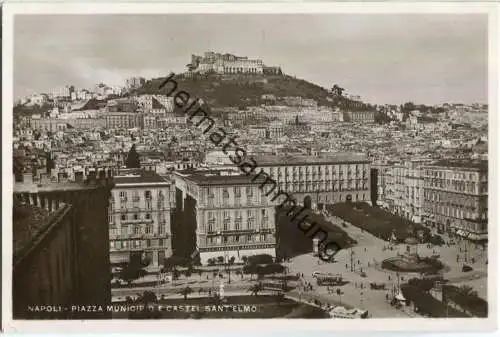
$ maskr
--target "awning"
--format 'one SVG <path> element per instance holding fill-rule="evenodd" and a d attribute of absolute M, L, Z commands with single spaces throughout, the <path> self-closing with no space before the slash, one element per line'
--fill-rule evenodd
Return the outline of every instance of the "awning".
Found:
<path fill-rule="evenodd" d="M 482 234 L 470 233 L 468 237 L 468 239 L 475 241 L 484 240 L 486 240 L 488 238 L 488 234 Z"/>

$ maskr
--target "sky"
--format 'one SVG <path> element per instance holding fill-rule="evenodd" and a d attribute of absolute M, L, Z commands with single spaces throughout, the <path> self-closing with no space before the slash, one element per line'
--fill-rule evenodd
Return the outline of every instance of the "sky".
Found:
<path fill-rule="evenodd" d="M 281 66 L 284 72 L 328 88 L 336 84 L 346 89 L 348 94 L 360 95 L 365 102 L 380 104 L 399 104 L 409 101 L 422 104 L 487 102 L 488 62 L 488 31 L 487 16 L 482 14 L 218 14 L 174 14 L 136 15 L 103 14 L 99 15 L 16 15 L 14 23 L 14 95 L 16 99 L 33 93 L 48 92 L 66 85 L 73 85 L 78 88 L 92 88 L 100 82 L 110 85 L 124 85 L 126 78 L 132 76 L 157 77 L 185 71 L 192 55 L 212 51 L 262 59 L 264 64 Z"/>

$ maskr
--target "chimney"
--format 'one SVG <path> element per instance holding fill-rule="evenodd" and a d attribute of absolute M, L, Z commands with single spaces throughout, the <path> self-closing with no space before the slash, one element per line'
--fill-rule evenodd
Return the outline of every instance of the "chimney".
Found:
<path fill-rule="evenodd" d="M 33 173 L 23 173 L 23 183 L 28 184 L 32 184 L 33 182 Z"/>
<path fill-rule="evenodd" d="M 88 179 L 87 179 L 89 184 L 95 184 L 97 182 L 96 171 L 89 171 L 88 175 Z"/>
<path fill-rule="evenodd" d="M 83 172 L 75 172 L 75 182 L 79 182 L 77 183 L 83 182 Z"/>

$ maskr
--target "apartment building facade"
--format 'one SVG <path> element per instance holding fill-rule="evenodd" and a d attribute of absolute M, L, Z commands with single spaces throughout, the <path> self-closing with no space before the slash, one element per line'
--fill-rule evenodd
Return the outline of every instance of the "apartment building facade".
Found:
<path fill-rule="evenodd" d="M 183 204 L 187 197 L 194 199 L 195 203 L 184 203 L 182 207 L 192 207 L 195 217 L 192 221 L 196 222 L 196 243 L 202 265 L 207 264 L 209 259 L 223 257 L 225 261 L 233 257 L 238 261 L 242 261 L 243 256 L 248 256 L 260 254 L 268 254 L 276 257 L 276 248 L 275 207 L 259 187 L 262 179 L 252 182 L 252 178 L 236 172 L 212 171 L 200 171 L 190 172 L 184 171 L 174 173 L 175 185 L 181 191 Z"/>
<path fill-rule="evenodd" d="M 426 223 L 430 226 L 473 240 L 487 240 L 488 228 L 488 175 L 487 162 L 483 161 L 475 163 L 441 161 L 431 165 L 422 167 L 424 184 L 424 210 L 426 218 Z"/>
<path fill-rule="evenodd" d="M 355 202 L 360 201 L 370 203 L 370 170 L 371 162 L 365 156 L 350 154 L 344 154 L 326 157 L 304 156 L 289 157 L 291 156 L 255 158 L 262 170 L 275 180 L 279 189 L 293 195 L 299 203 L 306 197 L 309 196 L 314 205 L 325 204 L 331 204 L 348 200 Z"/>
<path fill-rule="evenodd" d="M 140 256 L 155 267 L 163 265 L 163 261 L 172 254 L 171 231 L 171 212 L 175 207 L 175 200 L 171 183 L 153 172 L 135 169 L 122 171 L 114 177 L 115 185 L 113 189 L 108 213 L 111 263 L 129 262 L 133 255 Z"/>

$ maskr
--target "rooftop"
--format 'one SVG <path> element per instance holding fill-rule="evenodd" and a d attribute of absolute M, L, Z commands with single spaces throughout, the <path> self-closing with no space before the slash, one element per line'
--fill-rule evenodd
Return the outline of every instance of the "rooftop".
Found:
<path fill-rule="evenodd" d="M 156 184 L 160 183 L 169 184 L 169 181 L 159 175 L 155 172 L 138 169 L 132 169 L 128 170 L 121 171 L 119 175 L 113 177 L 113 181 L 116 186 L 127 184 Z"/>
<path fill-rule="evenodd" d="M 101 186 L 98 184 L 92 184 L 72 182 L 44 182 L 43 184 L 39 184 L 31 182 L 26 183 L 24 182 L 16 182 L 14 185 L 14 193 L 36 193 L 40 192 L 61 191 L 65 191 L 84 190 L 95 189 Z"/>
<path fill-rule="evenodd" d="M 488 169 L 488 161 L 486 160 L 471 161 L 469 160 L 451 160 L 446 159 L 442 160 L 439 160 L 427 166 L 437 166 L 442 167 L 457 168 L 473 170 L 487 171 Z"/>
<path fill-rule="evenodd" d="M 308 165 L 327 164 L 350 163 L 367 163 L 371 161 L 365 156 L 356 154 L 348 153 L 344 153 L 344 154 L 316 156 L 302 156 L 298 155 L 276 156 L 263 156 L 255 157 L 255 162 L 256 160 L 258 166 L 270 166 L 277 165 L 281 166 L 298 165 Z"/>
<path fill-rule="evenodd" d="M 264 182 L 264 178 L 260 177 L 254 181 L 251 180 L 256 175 L 246 175 L 242 173 L 236 171 L 220 170 L 208 170 L 204 171 L 198 170 L 200 171 L 179 171 L 175 173 L 181 177 L 194 182 L 200 185 L 232 185 L 239 184 L 243 185 L 256 184 Z"/>
<path fill-rule="evenodd" d="M 49 230 L 54 221 L 55 216 L 68 206 L 61 204 L 58 210 L 50 212 L 44 208 L 23 204 L 16 198 L 14 198 L 13 213 L 13 250 L 14 260 L 22 259 L 23 256 L 30 247 L 34 247 L 37 241 L 45 232 Z"/>

